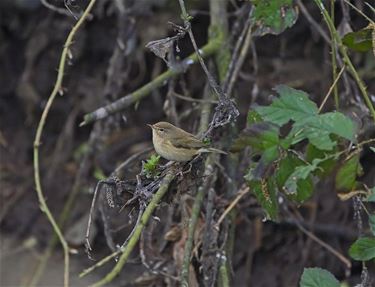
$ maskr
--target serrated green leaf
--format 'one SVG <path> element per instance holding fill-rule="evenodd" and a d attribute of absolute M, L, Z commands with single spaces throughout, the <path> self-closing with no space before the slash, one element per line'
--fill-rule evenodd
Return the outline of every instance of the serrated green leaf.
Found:
<path fill-rule="evenodd" d="M 358 239 L 351 245 L 351 246 L 349 250 L 349 254 L 354 260 L 361 261 L 367 261 L 372 259 L 375 258 L 375 237 L 363 237 Z"/>
<path fill-rule="evenodd" d="M 334 112 L 318 115 L 318 109 L 315 103 L 310 100 L 305 92 L 282 85 L 275 88 L 280 97 L 274 100 L 271 105 L 254 108 L 264 120 L 280 126 L 284 125 L 290 121 L 294 121 L 293 127 L 289 135 L 281 143 L 286 146 L 291 144 L 295 144 L 307 138 L 313 145 L 322 150 L 332 150 L 337 143 L 330 136 L 335 135 L 353 141 L 355 140 L 355 126 L 351 119 L 338 112 Z"/>
<path fill-rule="evenodd" d="M 336 165 L 339 154 L 337 151 L 337 146 L 331 151 L 324 151 L 319 149 L 315 146 L 309 143 L 306 149 L 306 159 L 308 162 L 312 162 L 314 158 L 324 159 L 319 165 L 320 168 L 314 171 L 314 175 L 316 175 L 320 177 L 324 177 L 329 175 L 334 169 Z"/>
<path fill-rule="evenodd" d="M 279 34 L 289 27 L 293 26 L 296 21 L 298 17 L 298 10 L 293 7 L 293 0 L 251 0 L 255 7 L 252 17 L 256 28 L 253 34 L 257 36 L 268 34 Z"/>
<path fill-rule="evenodd" d="M 373 214 L 369 216 L 369 221 L 370 229 L 373 235 L 375 236 L 375 214 Z"/>
<path fill-rule="evenodd" d="M 328 271 L 320 268 L 305 268 L 300 281 L 300 287 L 340 287 L 340 284 L 338 280 Z"/>
<path fill-rule="evenodd" d="M 305 164 L 303 161 L 293 154 L 289 154 L 289 155 L 282 159 L 279 164 L 275 176 L 276 182 L 279 190 L 285 191 L 285 183 L 297 167 Z M 286 193 L 287 197 L 292 200 L 298 203 L 302 203 L 309 198 L 310 198 L 313 193 L 313 185 L 312 180 L 310 175 L 305 179 L 301 179 L 297 180 L 296 194 L 290 194 Z"/>
<path fill-rule="evenodd" d="M 275 181 L 271 178 L 267 180 L 252 180 L 248 182 L 250 189 L 255 195 L 259 203 L 266 212 L 268 216 L 271 220 L 277 220 L 278 214 L 277 192 L 276 187 Z M 248 173 L 252 173 L 251 169 Z"/>
<path fill-rule="evenodd" d="M 354 123 L 347 117 L 341 113 L 337 112 L 332 112 L 334 113 L 329 113 L 308 117 L 299 121 L 294 124 L 291 134 L 296 134 L 299 136 L 294 139 L 292 143 L 294 144 L 307 137 L 311 144 L 322 150 L 332 150 L 337 143 L 331 139 L 330 135 L 336 135 L 345 138 L 349 140 L 354 141 L 355 129 Z"/>
<path fill-rule="evenodd" d="M 254 124 L 247 128 L 243 130 L 232 146 L 230 151 L 234 152 L 242 150 L 246 146 L 250 146 L 257 151 L 264 151 L 279 144 L 279 128 L 272 124 L 264 122 Z"/>
<path fill-rule="evenodd" d="M 353 50 L 359 52 L 366 52 L 372 49 L 372 29 L 370 28 L 365 28 L 358 31 L 354 32 L 347 33 L 343 38 L 342 41 L 344 45 Z"/>
<path fill-rule="evenodd" d="M 306 180 L 310 175 L 310 174 L 318 168 L 319 159 L 314 159 L 313 164 L 301 165 L 295 168 L 295 169 L 290 176 L 289 176 L 284 185 L 284 191 L 288 194 L 296 194 L 297 192 L 297 183 L 301 180 Z"/>
<path fill-rule="evenodd" d="M 318 113 L 318 109 L 315 103 L 309 100 L 307 93 L 303 91 L 294 89 L 284 85 L 280 85 L 274 89 L 279 93 L 280 97 L 274 100 L 270 106 L 263 106 L 255 108 L 255 109 L 261 116 L 264 120 L 274 123 L 279 126 L 281 126 L 292 120 L 296 123 L 312 116 L 316 116 Z"/>
<path fill-rule="evenodd" d="M 357 154 L 353 156 L 342 165 L 339 169 L 335 177 L 336 189 L 340 191 L 350 191 L 355 187 L 356 183 L 356 179 L 359 166 L 359 154 Z"/>

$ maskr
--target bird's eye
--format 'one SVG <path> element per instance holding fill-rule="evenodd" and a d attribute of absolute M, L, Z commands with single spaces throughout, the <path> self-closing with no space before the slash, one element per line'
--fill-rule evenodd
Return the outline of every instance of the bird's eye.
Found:
<path fill-rule="evenodd" d="M 161 132 L 164 132 L 164 129 L 163 128 L 159 128 L 160 133 Z"/>

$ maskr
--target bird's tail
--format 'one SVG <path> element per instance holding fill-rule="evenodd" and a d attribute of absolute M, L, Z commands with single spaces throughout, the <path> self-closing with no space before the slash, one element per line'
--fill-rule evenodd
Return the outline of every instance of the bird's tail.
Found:
<path fill-rule="evenodd" d="M 208 153 L 210 152 L 224 154 L 228 154 L 228 153 L 219 149 L 208 147 L 210 148 L 203 148 L 199 149 L 199 151 L 197 152 L 202 153 Z"/>

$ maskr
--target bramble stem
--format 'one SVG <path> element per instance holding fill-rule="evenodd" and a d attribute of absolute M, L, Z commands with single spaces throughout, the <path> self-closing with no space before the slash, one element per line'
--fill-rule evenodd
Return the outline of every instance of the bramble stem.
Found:
<path fill-rule="evenodd" d="M 321 0 L 314 0 L 316 4 L 319 8 L 327 25 L 330 32 L 337 44 L 344 61 L 357 84 L 361 92 L 365 102 L 371 114 L 375 123 L 375 109 L 369 97 L 367 92 L 366 87 L 362 80 L 358 74 L 347 53 L 346 47 L 344 46 L 340 37 L 328 12 L 324 6 Z"/>
<path fill-rule="evenodd" d="M 129 239 L 128 243 L 121 249 L 122 253 L 118 261 L 112 271 L 107 274 L 103 279 L 90 286 L 92 287 L 98 287 L 108 283 L 112 281 L 121 271 L 123 267 L 127 261 L 131 253 L 139 240 L 140 237 L 143 230 L 162 198 L 168 190 L 170 184 L 175 177 L 175 173 L 174 169 L 170 169 L 164 177 L 158 190 L 154 195 L 145 210 L 141 218 L 139 224 L 135 228 L 133 234 Z M 87 274 L 87 271 L 85 274 L 81 274 L 82 276 Z"/>
<path fill-rule="evenodd" d="M 64 286 L 69 286 L 69 248 L 60 229 L 48 207 L 43 194 L 40 177 L 39 154 L 39 148 L 44 127 L 50 110 L 54 101 L 54 100 L 61 89 L 63 80 L 66 61 L 66 59 L 70 50 L 69 49 L 73 41 L 73 39 L 76 33 L 82 25 L 92 9 L 96 1 L 97 0 L 91 0 L 81 17 L 74 26 L 70 32 L 65 42 L 63 51 L 62 52 L 59 64 L 58 73 L 54 88 L 49 97 L 46 105 L 44 109 L 40 120 L 37 129 L 34 142 L 33 154 L 34 158 L 34 177 L 36 190 L 41 210 L 45 213 L 53 228 L 64 250 Z"/>

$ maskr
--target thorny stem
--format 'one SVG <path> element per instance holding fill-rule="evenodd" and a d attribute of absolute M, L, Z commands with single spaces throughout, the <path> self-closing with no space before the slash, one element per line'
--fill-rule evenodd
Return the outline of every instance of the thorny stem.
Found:
<path fill-rule="evenodd" d="M 362 80 L 358 74 L 347 53 L 345 46 L 344 46 L 331 18 L 330 17 L 328 12 L 324 6 L 321 0 L 314 0 L 317 6 L 318 6 L 329 29 L 331 34 L 336 42 L 341 53 L 343 57 L 344 61 L 356 82 L 361 92 L 365 102 L 371 114 L 375 123 L 375 109 L 367 93 L 366 87 Z"/>
<path fill-rule="evenodd" d="M 43 130 L 47 119 L 48 114 L 57 95 L 61 89 L 63 80 L 66 61 L 67 56 L 75 35 L 88 16 L 96 1 L 97 0 L 91 0 L 81 17 L 73 27 L 68 36 L 64 45 L 59 64 L 57 79 L 53 90 L 49 97 L 49 98 L 45 107 L 38 125 L 34 142 L 34 177 L 37 194 L 41 210 L 45 213 L 53 228 L 64 250 L 64 286 L 69 286 L 69 248 L 60 229 L 48 207 L 43 194 L 40 177 L 39 154 L 39 148 Z"/>
<path fill-rule="evenodd" d="M 85 115 L 84 114 L 84 119 L 80 126 L 82 126 L 105 118 L 126 108 L 132 104 L 139 101 L 150 94 L 154 90 L 159 87 L 163 86 L 167 80 L 181 73 L 185 72 L 185 69 L 170 69 L 165 72 L 161 74 L 153 80 L 135 91 L 103 107 L 101 107 L 94 111 Z M 201 48 L 201 55 L 204 57 L 208 57 L 217 51 L 220 47 L 220 42 L 216 39 L 211 39 L 205 46 Z M 183 61 L 184 68 L 186 68 L 193 64 L 198 62 L 198 55 L 194 52 Z"/>
<path fill-rule="evenodd" d="M 129 240 L 127 244 L 121 249 L 122 253 L 118 261 L 112 271 L 107 274 L 103 279 L 91 285 L 92 287 L 96 287 L 101 286 L 110 282 L 118 275 L 127 261 L 132 251 L 136 245 L 139 240 L 141 234 L 148 221 L 161 200 L 168 190 L 170 184 L 175 176 L 175 171 L 172 167 L 167 173 L 163 179 L 160 186 L 158 190 L 154 195 L 145 210 L 140 220 L 139 224 L 135 227 L 134 232 L 132 236 Z M 79 276 L 83 276 L 87 274 L 87 272 L 83 273 Z"/>

